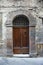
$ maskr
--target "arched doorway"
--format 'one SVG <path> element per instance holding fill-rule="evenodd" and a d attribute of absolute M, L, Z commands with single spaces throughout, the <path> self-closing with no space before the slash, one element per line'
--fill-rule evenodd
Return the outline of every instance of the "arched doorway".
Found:
<path fill-rule="evenodd" d="M 13 21 L 13 53 L 16 54 L 29 54 L 29 22 L 28 18 L 24 15 L 19 15 L 15 17 Z"/>

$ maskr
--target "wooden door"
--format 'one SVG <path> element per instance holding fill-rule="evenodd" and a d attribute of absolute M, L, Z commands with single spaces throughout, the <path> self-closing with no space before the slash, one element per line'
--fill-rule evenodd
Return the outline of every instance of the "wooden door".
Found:
<path fill-rule="evenodd" d="M 13 27 L 13 53 L 16 54 L 28 54 L 29 52 L 29 27 Z"/>

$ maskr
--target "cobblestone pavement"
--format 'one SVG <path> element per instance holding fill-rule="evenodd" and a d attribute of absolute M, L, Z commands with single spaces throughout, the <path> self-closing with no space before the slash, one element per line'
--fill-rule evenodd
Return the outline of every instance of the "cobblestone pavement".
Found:
<path fill-rule="evenodd" d="M 4 58 L 0 57 L 0 65 L 43 65 L 43 58 L 13 58 L 15 57 L 11 58 L 7 58 L 3 57 Z"/>

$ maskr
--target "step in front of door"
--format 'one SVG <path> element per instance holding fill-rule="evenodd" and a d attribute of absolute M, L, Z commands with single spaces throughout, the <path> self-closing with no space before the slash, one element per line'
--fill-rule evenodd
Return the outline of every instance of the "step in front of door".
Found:
<path fill-rule="evenodd" d="M 13 54 L 13 57 L 22 58 L 29 58 L 30 55 L 28 54 Z"/>

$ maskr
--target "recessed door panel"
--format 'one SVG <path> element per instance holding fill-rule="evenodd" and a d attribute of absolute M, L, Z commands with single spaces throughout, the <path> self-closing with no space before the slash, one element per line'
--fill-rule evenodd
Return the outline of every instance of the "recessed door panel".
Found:
<path fill-rule="evenodd" d="M 28 27 L 24 27 L 23 29 L 22 27 L 22 47 L 29 47 L 29 28 Z"/>
<path fill-rule="evenodd" d="M 20 28 L 13 28 L 13 41 L 14 45 L 13 43 L 14 47 L 20 47 L 21 45 L 21 37 L 19 36 L 21 36 L 20 32 Z"/>

